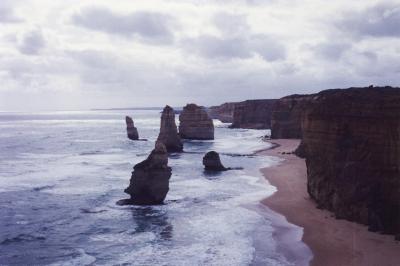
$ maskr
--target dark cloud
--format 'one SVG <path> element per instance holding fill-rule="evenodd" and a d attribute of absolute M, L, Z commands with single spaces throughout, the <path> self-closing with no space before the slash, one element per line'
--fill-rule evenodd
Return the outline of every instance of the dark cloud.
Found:
<path fill-rule="evenodd" d="M 392 5 L 386 4 L 384 5 L 378 5 L 367 9 L 361 12 L 356 12 L 348 14 L 343 20 L 338 23 L 339 29 L 349 32 L 358 36 L 388 37 L 400 37 L 400 4 Z"/>
<path fill-rule="evenodd" d="M 0 2 L 0 23 L 17 23 L 22 21 L 22 20 L 15 16 L 14 11 L 12 8 L 6 5 L 2 5 Z"/>
<path fill-rule="evenodd" d="M 282 60 L 286 58 L 286 49 L 284 45 L 279 41 L 268 35 L 264 35 L 260 34 L 261 35 L 257 35 L 251 36 L 249 43 L 250 49 L 251 49 L 256 53 L 261 56 L 264 60 L 269 61 L 273 61 Z"/>
<path fill-rule="evenodd" d="M 251 56 L 251 52 L 249 49 L 247 40 L 238 38 L 230 38 L 224 39 L 217 37 L 209 35 L 205 35 L 197 38 L 185 41 L 184 45 L 188 51 L 194 51 L 204 57 L 212 59 L 217 59 L 248 58 Z"/>
<path fill-rule="evenodd" d="M 237 35 L 245 34 L 246 36 L 251 31 L 250 27 L 247 22 L 247 17 L 244 15 L 232 14 L 224 12 L 220 12 L 213 16 L 213 22 L 216 27 L 220 32 L 224 34 Z"/>
<path fill-rule="evenodd" d="M 184 46 L 187 51 L 194 51 L 203 57 L 211 59 L 243 59 L 252 57 L 258 55 L 267 61 L 273 61 L 285 59 L 286 55 L 286 51 L 285 46 L 278 41 L 266 35 L 257 35 L 246 37 L 227 37 L 225 38 L 208 35 L 204 35 L 197 38 L 184 41 Z"/>
<path fill-rule="evenodd" d="M 46 43 L 44 38 L 40 30 L 33 30 L 35 31 L 28 32 L 23 35 L 17 47 L 20 52 L 27 55 L 35 55 L 39 54 L 42 49 L 46 46 Z"/>
<path fill-rule="evenodd" d="M 144 41 L 152 43 L 171 43 L 174 37 L 171 30 L 172 24 L 172 17 L 164 14 L 152 12 L 137 12 L 124 15 L 115 13 L 105 8 L 94 7 L 83 10 L 80 14 L 75 14 L 72 18 L 73 23 L 79 26 L 89 29 L 115 35 L 119 35 L 125 37 L 137 37 Z"/>
<path fill-rule="evenodd" d="M 223 12 L 221 12 L 214 15 L 212 21 L 214 25 L 220 33 L 220 36 L 204 35 L 184 41 L 184 45 L 187 51 L 194 51 L 207 59 L 241 59 L 250 58 L 257 55 L 261 57 L 266 61 L 275 61 L 287 58 L 286 57 L 286 48 L 281 42 L 266 34 L 253 34 L 250 26 L 248 25 L 246 16 L 241 14 L 234 14 Z"/>
<path fill-rule="evenodd" d="M 319 58 L 322 58 L 328 60 L 335 60 L 333 61 L 339 60 L 346 51 L 352 47 L 352 45 L 348 43 L 340 42 L 325 42 L 317 45 L 311 48 Z"/>

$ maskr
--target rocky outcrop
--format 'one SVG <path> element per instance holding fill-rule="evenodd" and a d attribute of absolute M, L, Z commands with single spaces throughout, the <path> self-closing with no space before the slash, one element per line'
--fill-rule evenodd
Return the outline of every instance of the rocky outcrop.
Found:
<path fill-rule="evenodd" d="M 179 133 L 180 137 L 184 139 L 205 140 L 214 140 L 214 127 L 212 119 L 209 116 L 204 107 L 197 106 L 196 104 L 187 104 L 183 109 L 183 110 L 179 117 L 180 124 L 179 125 Z"/>
<path fill-rule="evenodd" d="M 313 95 L 291 95 L 282 98 L 276 101 L 273 107 L 271 118 L 271 139 L 302 139 L 302 133 L 301 126 L 302 116 L 307 106 Z"/>
<path fill-rule="evenodd" d="M 228 102 L 230 103 L 225 103 L 221 105 L 217 106 L 213 106 L 208 108 L 208 112 L 211 118 L 220 120 L 221 122 L 226 123 L 232 123 L 233 121 L 233 116 L 235 105 L 238 103 L 234 102 Z"/>
<path fill-rule="evenodd" d="M 260 129 L 269 129 L 271 125 L 271 118 L 272 110 L 273 106 L 276 101 L 275 99 L 267 99 L 265 100 L 249 100 L 236 104 L 234 108 L 233 121 L 231 128 L 237 128 Z"/>
<path fill-rule="evenodd" d="M 125 117 L 127 129 L 127 135 L 129 139 L 134 140 L 138 140 L 139 138 L 138 131 L 136 127 L 135 128 L 134 123 L 131 117 L 127 116 Z"/>
<path fill-rule="evenodd" d="M 147 159 L 135 165 L 132 174 L 129 187 L 125 189 L 125 193 L 129 194 L 132 197 L 129 201 L 130 204 L 143 205 L 149 205 L 162 204 L 169 190 L 169 180 L 171 176 L 171 169 L 168 165 L 168 154 L 165 146 L 162 142 L 157 142 L 154 149 L 148 157 Z"/>
<path fill-rule="evenodd" d="M 204 157 L 203 158 L 203 164 L 206 171 L 225 171 L 230 169 L 225 167 L 224 167 L 221 162 L 220 157 L 218 153 L 214 151 L 209 151 L 211 152 L 206 153 Z"/>
<path fill-rule="evenodd" d="M 302 149 L 306 158 L 308 181 L 307 185 L 309 194 L 317 203 L 320 207 L 333 211 L 338 218 L 342 218 L 368 225 L 370 230 L 393 234 L 400 234 L 400 88 L 382 87 L 371 87 L 367 88 L 352 88 L 344 90 L 328 90 L 316 94 L 305 112 L 302 123 L 303 131 Z"/>
<path fill-rule="evenodd" d="M 175 121 L 175 114 L 174 109 L 167 105 L 163 110 L 161 117 L 160 133 L 159 134 L 157 141 L 158 141 L 162 142 L 165 146 L 168 152 L 179 152 L 183 151 L 183 144 L 182 144 L 180 136 L 178 134 L 177 127 Z"/>

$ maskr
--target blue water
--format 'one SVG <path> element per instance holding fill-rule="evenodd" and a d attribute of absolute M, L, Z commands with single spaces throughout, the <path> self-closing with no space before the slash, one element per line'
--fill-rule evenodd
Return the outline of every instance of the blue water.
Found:
<path fill-rule="evenodd" d="M 0 265 L 293 265 L 294 258 L 282 252 L 274 235 L 276 229 L 268 215 L 264 215 L 259 200 L 273 193 L 275 189 L 260 177 L 259 168 L 279 163 L 277 158 L 253 155 L 254 151 L 270 146 L 260 138 L 270 132 L 261 130 L 228 129 L 227 125 L 215 121 L 217 138 L 213 141 L 184 141 L 184 154 L 170 154 L 169 163 L 173 170 L 165 206 L 116 206 L 116 201 L 129 197 L 122 192 L 128 185 L 133 165 L 145 159 L 154 146 L 154 142 L 158 134 L 160 111 L 104 111 L 29 113 L 0 113 Z M 243 170 L 229 171 L 216 175 L 208 175 L 203 172 L 202 157 L 209 149 L 218 151 L 225 166 L 245 168 Z M 124 115 L 132 115 L 141 138 L 146 138 L 150 141 L 131 141 L 126 138 Z M 305 248 L 299 246 L 299 253 Z M 298 245 L 299 239 L 293 239 Z"/>

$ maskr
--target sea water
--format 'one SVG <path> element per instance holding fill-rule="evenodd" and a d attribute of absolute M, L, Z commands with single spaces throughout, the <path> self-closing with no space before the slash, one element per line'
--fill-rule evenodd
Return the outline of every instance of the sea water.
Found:
<path fill-rule="evenodd" d="M 275 216 L 258 202 L 276 191 L 260 175 L 259 168 L 273 165 L 279 162 L 278 158 L 254 155 L 254 151 L 267 148 L 271 145 L 261 139 L 270 132 L 263 130 L 229 129 L 227 125 L 214 120 L 215 127 L 215 141 L 184 141 L 184 152 L 169 155 L 169 164 L 172 168 L 169 192 L 163 206 L 117 206 L 116 201 L 130 197 L 122 191 L 128 186 L 132 168 L 137 163 L 145 159 L 153 148 L 159 131 L 160 110 L 52 112 L 33 113 L 0 113 L 0 265 L 293 265 L 299 261 L 295 254 L 309 258 L 308 250 L 301 241 L 301 229 L 285 225 L 295 232 L 292 256 L 288 256 L 280 246 L 276 237 Z M 243 170 L 234 170 L 210 175 L 203 171 L 202 158 L 206 152 L 213 150 L 220 152 L 222 161 L 226 167 L 243 167 Z M 145 138 L 149 141 L 131 141 L 126 136 L 125 114 L 132 116 L 141 138 Z"/>

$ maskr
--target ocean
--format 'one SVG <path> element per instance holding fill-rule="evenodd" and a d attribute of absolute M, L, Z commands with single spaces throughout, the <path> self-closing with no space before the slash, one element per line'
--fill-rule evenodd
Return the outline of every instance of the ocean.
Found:
<path fill-rule="evenodd" d="M 302 229 L 287 223 L 285 219 L 258 202 L 276 191 L 263 177 L 258 169 L 280 163 L 278 158 L 255 155 L 255 151 L 268 148 L 272 145 L 262 139 L 270 130 L 229 129 L 228 125 L 215 120 L 215 141 L 184 141 L 184 153 L 170 154 L 169 165 L 173 168 L 169 192 L 163 206 L 117 206 L 116 201 L 130 197 L 122 191 L 128 186 L 133 166 L 146 158 L 154 146 L 159 130 L 161 110 L 114 110 L 109 111 L 42 112 L 38 113 L 0 113 L 0 265 L 306 265 L 311 257 L 309 249 L 300 241 Z M 211 175 L 203 172 L 202 157 L 210 149 L 220 153 L 223 164 L 228 167 L 243 167 L 243 170 L 233 170 Z M 125 114 L 132 116 L 141 137 L 149 141 L 131 141 L 126 136 Z M 281 243 L 276 235 L 283 227 L 288 235 L 289 245 Z"/>

